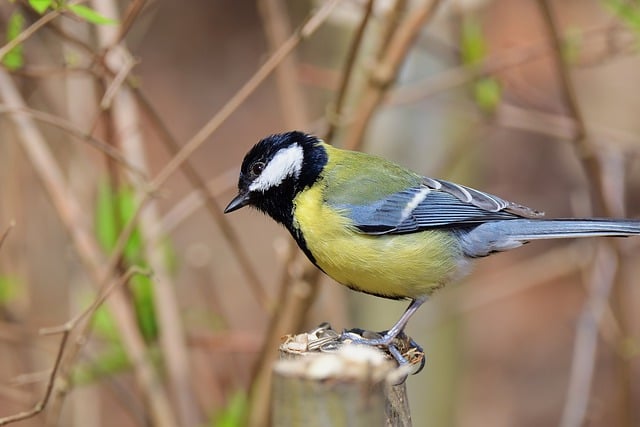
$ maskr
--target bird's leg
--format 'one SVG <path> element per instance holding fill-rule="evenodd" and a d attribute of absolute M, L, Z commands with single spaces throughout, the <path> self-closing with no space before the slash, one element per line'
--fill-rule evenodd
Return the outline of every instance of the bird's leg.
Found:
<path fill-rule="evenodd" d="M 426 300 L 426 297 L 422 297 L 413 300 L 398 321 L 380 338 L 369 339 L 363 338 L 354 333 L 346 332 L 342 333 L 342 339 L 349 339 L 358 344 L 388 347 L 393 341 L 404 329 L 407 323 L 411 317 Z"/>

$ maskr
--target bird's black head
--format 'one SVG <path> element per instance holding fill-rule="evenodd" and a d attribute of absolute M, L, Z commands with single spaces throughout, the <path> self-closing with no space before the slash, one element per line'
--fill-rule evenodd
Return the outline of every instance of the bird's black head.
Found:
<path fill-rule="evenodd" d="M 269 215 L 275 220 L 283 224 L 291 230 L 293 202 L 296 195 L 305 188 L 312 185 L 318 178 L 327 161 L 327 152 L 319 143 L 319 138 L 297 131 L 284 133 L 271 135 L 258 142 L 246 155 L 242 163 L 238 185 L 238 195 L 229 203 L 224 212 L 231 212 L 247 205 L 253 206 Z"/>

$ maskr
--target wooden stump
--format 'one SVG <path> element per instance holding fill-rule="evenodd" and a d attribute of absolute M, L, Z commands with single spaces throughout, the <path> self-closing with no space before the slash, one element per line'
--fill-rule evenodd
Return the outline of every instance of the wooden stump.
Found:
<path fill-rule="evenodd" d="M 365 427 L 382 426 L 407 427 L 412 425 L 404 380 L 410 368 L 400 368 L 381 350 L 374 347 L 333 342 L 329 348 L 312 344 L 317 337 L 312 334 L 320 329 L 288 338 L 280 347 L 281 358 L 274 366 L 272 402 L 272 426 L 277 427 L 308 427 L 361 426 Z"/>

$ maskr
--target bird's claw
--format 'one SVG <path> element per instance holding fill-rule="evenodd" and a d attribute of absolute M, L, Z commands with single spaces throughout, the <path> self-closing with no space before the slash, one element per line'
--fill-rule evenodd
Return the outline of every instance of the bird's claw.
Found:
<path fill-rule="evenodd" d="M 358 344 L 380 347 L 388 352 L 396 361 L 400 367 L 409 367 L 407 375 L 403 376 L 398 384 L 404 383 L 409 373 L 416 374 L 422 370 L 425 364 L 425 357 L 423 349 L 412 339 L 402 332 L 394 336 L 385 331 L 379 333 L 360 329 L 345 330 L 340 336 L 340 341 L 348 341 Z"/>

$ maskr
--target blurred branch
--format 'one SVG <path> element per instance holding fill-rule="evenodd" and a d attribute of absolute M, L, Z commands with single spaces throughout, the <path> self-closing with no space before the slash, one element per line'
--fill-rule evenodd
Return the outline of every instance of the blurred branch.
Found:
<path fill-rule="evenodd" d="M 272 378 L 272 363 L 275 357 L 273 345 L 280 342 L 282 335 L 282 331 L 290 331 L 294 328 L 298 328 L 301 323 L 308 313 L 317 293 L 321 270 L 313 267 L 298 269 L 298 276 L 292 274 L 286 278 L 286 286 L 282 286 L 279 301 L 287 309 L 279 310 L 272 318 L 254 369 L 249 398 L 250 402 L 248 425 L 252 427 L 267 426 L 270 419 L 269 415 L 270 389 Z M 285 265 L 290 265 L 289 260 Z"/>
<path fill-rule="evenodd" d="M 309 115 L 306 100 L 296 77 L 296 64 L 295 53 L 291 52 L 277 67 L 274 72 L 286 129 L 303 129 L 309 124 Z M 268 42 L 270 51 L 275 52 L 279 46 L 285 44 L 291 31 L 290 25 L 285 6 L 282 0 L 259 0 L 257 3 Z"/>
<path fill-rule="evenodd" d="M 54 126 L 87 143 L 120 164 L 129 171 L 138 175 L 142 178 L 146 176 L 144 171 L 138 168 L 126 159 L 117 149 L 100 139 L 80 129 L 72 123 L 61 117 L 41 111 L 29 108 L 28 107 L 16 109 L 0 105 L 0 114 L 25 114 L 40 122 Z"/>
<path fill-rule="evenodd" d="M 583 426 L 588 412 L 588 405 L 595 367 L 598 344 L 598 327 L 608 306 L 608 299 L 616 280 L 619 257 L 613 247 L 605 244 L 600 244 L 594 260 L 593 268 L 589 273 L 589 296 L 578 319 L 572 359 L 569 385 L 560 425 L 562 427 L 576 427 Z"/>
<path fill-rule="evenodd" d="M 167 213 L 153 233 L 155 239 L 161 238 L 162 233 L 167 233 L 177 224 L 203 205 L 222 233 L 224 238 L 229 245 L 236 259 L 240 265 L 242 273 L 245 275 L 254 297 L 260 306 L 266 310 L 270 307 L 268 294 L 264 291 L 265 287 L 251 262 L 245 249 L 237 235 L 222 212 L 222 208 L 216 199 L 223 191 L 237 184 L 237 169 L 230 170 L 223 174 L 221 178 L 216 178 L 210 183 L 206 183 L 187 158 L 179 167 L 195 190 L 178 203 Z M 171 155 L 175 156 L 180 150 L 180 146 L 167 127 L 142 90 L 132 87 L 139 104 L 159 134 L 160 140 Z M 228 179 L 233 172 L 233 180 Z M 168 226 L 167 222 L 174 222 Z"/>
<path fill-rule="evenodd" d="M 49 378 L 45 387 L 45 393 L 43 397 L 32 409 L 8 416 L 0 418 L 0 426 L 24 420 L 38 415 L 47 405 L 52 394 L 53 389 L 61 363 L 70 332 L 70 329 L 63 332 L 52 370 L 49 375 Z"/>
<path fill-rule="evenodd" d="M 396 79 L 401 66 L 417 35 L 424 25 L 435 13 L 439 4 L 439 0 L 426 0 L 413 10 L 408 11 L 403 21 L 398 23 L 388 43 L 383 43 L 384 53 L 380 54 L 378 60 L 372 67 L 362 99 L 354 109 L 356 116 L 347 129 L 343 145 L 346 149 L 354 149 L 360 145 L 366 129 L 372 116 L 382 101 L 385 93 Z"/>
<path fill-rule="evenodd" d="M 590 397 L 597 346 L 597 326 L 607 305 L 608 299 L 614 286 L 620 260 L 619 247 L 602 242 L 599 246 L 593 261 L 595 267 L 589 274 L 589 295 L 577 325 L 568 391 L 561 422 L 562 427 L 576 427 L 584 424 Z M 603 211 L 610 215 L 614 209 L 609 204 L 614 198 L 606 196 L 605 182 L 603 166 L 591 144 L 585 121 L 578 103 L 577 94 L 569 69 L 562 55 L 562 40 L 560 30 L 548 0 L 537 0 L 553 46 L 554 60 L 560 80 L 562 94 L 566 106 L 576 125 L 576 133 L 573 142 L 574 150 L 583 167 L 588 180 L 596 213 Z M 618 187 L 623 190 L 624 185 Z"/>
<path fill-rule="evenodd" d="M 332 143 L 333 137 L 338 127 L 342 125 L 343 121 L 342 117 L 348 89 L 351 84 L 357 57 L 361 49 L 362 43 L 366 29 L 372 15 L 375 0 L 368 0 L 364 9 L 363 14 L 352 41 L 350 45 L 341 79 L 338 88 L 336 99 L 329 107 L 326 115 L 329 126 L 324 138 L 328 143 Z"/>
<path fill-rule="evenodd" d="M 469 280 L 470 284 L 463 289 L 455 289 L 447 293 L 455 301 L 460 301 L 452 314 L 463 314 L 514 296 L 518 294 L 529 290 L 534 287 L 550 283 L 577 273 L 589 267 L 594 259 L 595 249 L 591 244 L 584 242 L 576 242 L 543 253 L 534 257 L 525 259 L 495 273 L 490 274 L 485 277 Z M 611 308 L 607 307 L 602 321 L 599 325 L 602 337 L 612 348 L 616 348 L 621 333 L 619 323 Z M 437 315 L 429 324 L 433 325 L 442 319 Z"/>
<path fill-rule="evenodd" d="M 307 19 L 267 60 L 256 72 L 236 93 L 222 108 L 217 114 L 213 117 L 193 136 L 158 174 L 152 182 L 152 187 L 157 188 L 163 184 L 169 176 L 173 174 L 181 164 L 197 150 L 219 127 L 262 83 L 274 70 L 295 48 L 300 42 L 311 36 L 326 19 L 340 0 L 329 0 L 321 4 L 319 9 L 313 12 Z"/>
<path fill-rule="evenodd" d="M 29 116 L 13 115 L 12 118 L 23 147 L 51 200 L 74 245 L 76 253 L 95 283 L 102 285 L 112 280 L 113 268 L 123 249 L 126 239 L 119 240 L 118 252 L 113 254 L 112 258 L 106 267 L 98 244 L 90 231 L 89 222 L 76 198 L 67 191 L 62 172 L 56 162 L 37 126 Z M 144 344 L 134 318 L 122 293 L 114 292 L 107 302 L 122 335 L 123 345 L 133 364 L 138 383 L 149 400 L 154 418 L 158 425 L 171 426 L 173 417 L 169 409 L 169 401 L 159 384 L 153 368 L 147 358 Z M 6 71 L 0 68 L 0 96 L 8 107 L 14 109 L 23 109 L 27 106 Z M 122 233 L 133 231 L 133 222 L 131 222 Z"/>
<path fill-rule="evenodd" d="M 50 335 L 70 332 L 83 320 L 91 317 L 96 311 L 112 294 L 118 288 L 129 282 L 134 275 L 150 276 L 151 272 L 147 269 L 144 269 L 137 266 L 132 266 L 121 276 L 106 286 L 99 290 L 98 294 L 88 307 L 80 312 L 74 317 L 63 324 L 55 327 L 43 328 L 39 331 L 41 335 Z M 86 328 L 91 327 L 87 323 Z"/>
<path fill-rule="evenodd" d="M 231 116 L 262 83 L 271 73 L 293 50 L 300 42 L 311 36 L 327 17 L 340 0 L 332 0 L 326 2 L 316 11 L 311 14 L 305 21 L 267 60 L 256 72 L 221 109 L 217 114 L 213 117 L 186 143 L 180 149 L 157 175 L 150 185 L 152 189 L 159 188 L 206 140 L 223 123 Z M 254 295 L 265 295 L 262 286 L 258 287 L 260 283 L 244 252 L 239 245 L 233 242 L 239 242 L 221 217 L 219 222 L 226 224 L 221 229 L 235 249 L 236 256 L 241 254 L 237 259 L 246 266 L 245 273 L 253 275 L 254 279 L 248 283 L 253 286 Z M 212 198 L 210 205 L 215 208 L 215 218 L 219 217 L 220 211 Z"/>
<path fill-rule="evenodd" d="M 568 140 L 575 138 L 577 125 L 573 118 L 566 116 L 534 110 L 530 110 L 502 102 L 497 110 L 495 123 L 500 126 L 549 136 L 555 139 Z M 637 135 L 618 129 L 606 127 L 592 121 L 588 124 L 588 130 L 591 136 L 591 143 L 600 150 L 605 150 L 635 154 L 640 153 L 640 148 Z M 611 144 L 616 141 L 616 145 Z"/>
<path fill-rule="evenodd" d="M 208 182 L 204 182 L 173 205 L 169 211 L 165 214 L 154 233 L 156 239 L 160 238 L 163 234 L 168 234 L 192 215 L 204 205 L 209 210 L 213 209 L 210 200 L 212 198 L 216 207 L 218 205 L 215 199 L 222 196 L 229 190 L 237 185 L 237 180 L 238 174 L 237 167 L 231 168 L 218 175 Z M 248 259 L 247 255 L 239 241 L 235 241 L 244 255 Z M 222 211 L 217 208 L 216 212 Z M 198 180 L 203 180 L 199 176 Z M 224 223 L 226 227 L 229 224 Z"/>
<path fill-rule="evenodd" d="M 450 68 L 443 72 L 425 78 L 418 82 L 393 88 L 385 99 L 385 103 L 393 105 L 416 103 L 443 92 L 466 84 L 479 78 L 493 75 L 510 68 L 519 66 L 552 54 L 555 50 L 553 43 L 546 40 L 538 40 L 527 45 L 510 48 L 501 53 L 489 56 L 476 66 L 462 65 Z M 602 42 L 602 37 L 610 37 L 611 32 L 620 30 L 617 25 L 608 25 L 585 29 L 583 33 L 582 49 L 593 56 L 575 64 L 579 66 L 591 65 L 595 63 L 600 63 L 621 53 L 628 51 L 636 46 L 636 40 L 629 31 L 621 31 L 628 37 L 613 44 L 608 43 L 601 52 L 594 53 L 597 44 Z M 562 37 L 561 43 L 565 43 L 568 37 Z"/>
<path fill-rule="evenodd" d="M 5 230 L 0 238 L 0 247 L 1 249 L 3 245 L 10 232 L 15 226 L 15 220 L 12 220 L 9 225 Z"/>
<path fill-rule="evenodd" d="M 146 243 L 143 247 L 145 258 L 153 272 L 154 289 L 153 294 L 153 303 L 158 324 L 159 342 L 170 387 L 177 411 L 179 425 L 190 427 L 200 423 L 200 413 L 194 391 L 191 386 L 190 362 L 186 346 L 186 339 L 178 305 L 177 289 L 167 268 L 164 250 L 159 239 L 152 240 L 152 231 L 160 221 L 157 204 L 151 201 L 140 213 L 139 230 Z M 123 33 L 115 26 L 96 26 L 99 46 L 107 49 L 104 57 L 106 66 L 116 75 L 108 84 L 100 105 L 103 110 L 109 108 L 111 121 L 124 153 L 139 169 L 148 170 L 143 138 L 136 101 L 132 92 L 128 87 L 122 85 L 136 62 L 120 39 Z M 93 5 L 97 11 L 105 16 L 118 17 L 118 7 L 113 0 L 93 0 Z M 129 175 L 138 200 L 143 200 L 147 195 L 146 191 L 147 181 L 135 175 Z"/>
<path fill-rule="evenodd" d="M 104 302 L 113 291 L 117 287 L 121 286 L 129 281 L 132 276 L 136 274 L 149 274 L 137 267 L 133 267 L 118 280 L 113 282 L 112 285 L 102 290 L 90 305 L 84 310 L 62 325 L 54 327 L 40 329 L 40 335 L 63 334 L 58 349 L 53 367 L 49 374 L 44 396 L 31 410 L 25 411 L 6 417 L 0 418 L 0 425 L 4 425 L 30 418 L 42 412 L 46 407 L 52 395 L 57 376 L 62 364 L 63 357 L 70 334 L 77 326 L 84 319 L 92 316 L 95 312 Z M 87 323 L 85 329 L 91 326 Z"/>
<path fill-rule="evenodd" d="M 590 183 L 589 188 L 591 189 L 595 212 L 599 212 L 606 208 L 604 198 L 602 194 L 602 170 L 597 156 L 589 142 L 589 137 L 584 118 L 578 103 L 577 95 L 569 69 L 562 55 L 563 49 L 562 36 L 554 17 L 548 0 L 538 0 L 544 21 L 551 40 L 554 61 L 560 81 L 561 94 L 564 99 L 564 103 L 570 115 L 574 120 L 576 125 L 574 138 L 572 139 L 575 152 L 583 167 Z"/>
<path fill-rule="evenodd" d="M 54 10 L 43 15 L 31 25 L 27 28 L 19 33 L 16 37 L 9 41 L 3 46 L 0 49 L 0 61 L 2 61 L 7 54 L 12 50 L 27 40 L 41 28 L 57 17 L 62 13 Z"/>
<path fill-rule="evenodd" d="M 113 45 L 117 45 L 122 41 L 132 28 L 133 24 L 139 16 L 147 2 L 147 0 L 133 0 L 128 4 L 126 9 L 122 15 L 121 23 L 118 28 L 118 32 L 117 36 L 113 42 Z"/>
<path fill-rule="evenodd" d="M 248 407 L 248 425 L 253 427 L 268 425 L 273 378 L 272 367 L 277 354 L 272 350 L 278 346 L 281 336 L 293 330 L 297 330 L 305 318 L 317 294 L 318 276 L 313 273 L 301 280 L 290 273 L 298 253 L 295 249 L 295 243 L 290 239 L 286 244 L 287 257 L 283 261 L 283 273 L 278 292 L 277 303 L 270 317 L 265 338 L 262 343 L 258 356 L 253 368 Z M 305 100 L 296 76 L 296 60 L 290 55 L 275 70 L 276 80 L 286 128 L 293 129 L 307 126 L 310 120 Z M 289 31 L 289 20 L 283 0 L 262 0 L 258 2 L 270 50 L 277 51 L 278 47 L 286 44 Z"/>

